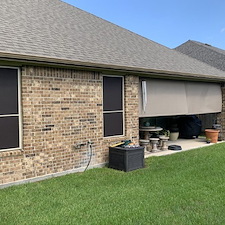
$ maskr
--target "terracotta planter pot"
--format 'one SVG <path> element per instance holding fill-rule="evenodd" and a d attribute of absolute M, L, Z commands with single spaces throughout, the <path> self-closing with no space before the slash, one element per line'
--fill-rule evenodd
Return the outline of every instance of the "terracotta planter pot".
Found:
<path fill-rule="evenodd" d="M 211 143 L 217 143 L 218 139 L 219 130 L 211 129 L 206 129 L 205 131 L 206 139 L 210 139 Z"/>

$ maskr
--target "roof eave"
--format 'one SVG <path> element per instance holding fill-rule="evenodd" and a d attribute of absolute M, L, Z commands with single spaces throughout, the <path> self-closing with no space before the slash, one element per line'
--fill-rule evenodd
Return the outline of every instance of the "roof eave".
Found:
<path fill-rule="evenodd" d="M 85 69 L 99 71 L 111 71 L 128 74 L 129 73 L 141 76 L 149 76 L 157 78 L 180 79 L 187 79 L 202 80 L 212 82 L 225 82 L 225 76 L 216 76 L 209 75 L 195 74 L 180 72 L 168 71 L 153 69 L 133 67 L 122 66 L 96 63 L 86 62 L 57 58 L 52 58 L 44 56 L 37 56 L 21 54 L 12 53 L 0 52 L 0 60 L 7 61 L 12 61 L 24 64 L 28 64 L 47 65 L 65 67 L 72 68 Z"/>

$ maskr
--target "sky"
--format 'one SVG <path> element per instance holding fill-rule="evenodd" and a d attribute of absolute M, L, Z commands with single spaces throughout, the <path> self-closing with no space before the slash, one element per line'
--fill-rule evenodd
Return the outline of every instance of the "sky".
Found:
<path fill-rule="evenodd" d="M 170 48 L 174 48 L 189 40 L 199 41 L 203 43 L 206 43 L 219 48 L 225 49 L 225 0 L 63 0 L 63 1 L 111 22 L 145 37 L 153 41 L 157 42 Z"/>

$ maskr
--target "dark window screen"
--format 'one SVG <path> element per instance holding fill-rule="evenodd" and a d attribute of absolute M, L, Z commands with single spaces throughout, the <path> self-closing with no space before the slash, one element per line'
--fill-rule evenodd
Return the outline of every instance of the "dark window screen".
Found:
<path fill-rule="evenodd" d="M 0 115 L 13 114 L 18 114 L 18 70 L 16 69 L 0 68 Z"/>
<path fill-rule="evenodd" d="M 105 113 L 104 116 L 104 137 L 119 135 L 123 135 L 123 113 L 117 112 L 119 113 Z"/>
<path fill-rule="evenodd" d="M 0 150 L 3 149 L 18 148 L 19 146 L 19 118 L 17 117 L 0 117 Z"/>
<path fill-rule="evenodd" d="M 123 81 L 122 77 L 109 77 L 105 76 L 104 78 L 103 76 L 103 110 L 106 111 L 111 111 L 122 110 L 123 108 Z"/>

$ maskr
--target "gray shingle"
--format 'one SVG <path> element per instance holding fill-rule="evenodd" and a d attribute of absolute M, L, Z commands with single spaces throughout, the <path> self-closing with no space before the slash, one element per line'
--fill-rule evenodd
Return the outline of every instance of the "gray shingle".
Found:
<path fill-rule="evenodd" d="M 195 41 L 190 40 L 175 48 L 175 50 L 176 50 L 191 57 L 199 60 L 218 69 L 225 71 L 225 50 L 214 47 L 210 45 Z"/>
<path fill-rule="evenodd" d="M 153 71 L 172 73 L 206 75 L 225 78 L 225 73 L 212 67 L 177 52 L 120 27 L 70 5 L 59 0 L 1 0 L 0 15 L 0 53 L 15 53 L 23 55 L 61 59 L 64 60 L 70 60 L 74 62 L 91 63 L 98 65 L 109 65 L 113 68 L 130 68 L 134 70 Z"/>

